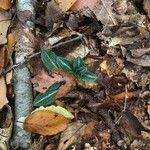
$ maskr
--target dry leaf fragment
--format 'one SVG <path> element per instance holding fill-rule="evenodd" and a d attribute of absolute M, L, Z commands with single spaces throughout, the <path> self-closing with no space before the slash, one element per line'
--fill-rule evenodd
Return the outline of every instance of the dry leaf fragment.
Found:
<path fill-rule="evenodd" d="M 150 0 L 144 0 L 143 3 L 144 9 L 147 13 L 147 14 L 150 19 Z"/>
<path fill-rule="evenodd" d="M 6 10 L 10 9 L 13 3 L 13 0 L 0 0 L 0 8 Z"/>
<path fill-rule="evenodd" d="M 0 111 L 8 102 L 6 95 L 6 85 L 4 77 L 1 77 L 0 80 Z"/>
<path fill-rule="evenodd" d="M 68 122 L 68 120 L 63 116 L 58 114 L 51 111 L 41 110 L 37 111 L 35 111 L 30 114 L 25 120 L 24 127 L 27 131 L 34 133 L 37 133 L 43 135 L 54 135 L 65 130 L 67 126 Z"/>
<path fill-rule="evenodd" d="M 32 83 L 36 83 L 39 85 L 33 89 L 41 93 L 44 93 L 50 86 L 56 82 L 64 81 L 66 82 L 59 90 L 55 98 L 59 98 L 64 96 L 65 95 L 75 86 L 76 86 L 76 78 L 72 75 L 62 70 L 61 70 L 55 69 L 57 70 L 53 70 L 51 76 L 49 76 L 47 72 L 43 70 L 36 76 L 34 78 L 33 77 L 31 81 Z"/>
<path fill-rule="evenodd" d="M 68 11 L 74 4 L 77 0 L 56 0 L 54 1 L 58 4 L 60 9 L 62 9 L 62 11 Z"/>
<path fill-rule="evenodd" d="M 97 2 L 97 0 L 77 0 L 77 2 L 72 6 L 71 10 L 81 10 L 88 7 L 89 9 L 93 10 Z"/>
<path fill-rule="evenodd" d="M 3 121 L 2 124 L 3 127 L 0 127 L 0 150 L 8 150 L 8 146 L 12 131 L 13 124 L 12 119 L 13 115 L 12 117 L 12 111 L 10 106 L 6 105 L 5 109 L 0 112 L 1 113 L 6 113 L 5 120 L 5 121 L 1 119 L 3 118 L 1 117 L 0 116 L 1 120 L 2 121 Z"/>
<path fill-rule="evenodd" d="M 0 11 L 0 44 L 4 44 L 7 43 L 7 38 L 6 37 L 8 28 L 10 24 L 11 14 L 8 12 L 4 11 Z"/>
<path fill-rule="evenodd" d="M 5 65 L 5 47 L 1 47 L 3 48 L 0 48 L 0 75 L 1 73 L 2 72 Z"/>
<path fill-rule="evenodd" d="M 61 136 L 57 150 L 67 150 L 65 149 L 69 148 L 70 144 L 71 146 L 72 144 L 77 142 L 80 141 L 80 140 L 84 134 L 85 132 L 86 125 L 83 124 L 79 122 L 75 122 L 70 124 L 69 124 L 67 128 L 64 132 L 62 132 Z"/>

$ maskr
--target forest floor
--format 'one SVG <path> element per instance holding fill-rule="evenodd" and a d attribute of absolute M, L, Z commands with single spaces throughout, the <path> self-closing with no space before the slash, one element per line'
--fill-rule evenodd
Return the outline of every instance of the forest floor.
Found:
<path fill-rule="evenodd" d="M 0 150 L 14 150 L 16 149 L 39 150 L 150 150 L 150 0 L 36 0 L 17 0 L 0 0 Z"/>

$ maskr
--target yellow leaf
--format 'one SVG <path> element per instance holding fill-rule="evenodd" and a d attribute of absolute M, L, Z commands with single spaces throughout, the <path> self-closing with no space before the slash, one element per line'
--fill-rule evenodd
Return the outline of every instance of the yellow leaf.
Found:
<path fill-rule="evenodd" d="M 6 85 L 4 77 L 1 77 L 0 80 L 0 111 L 8 102 L 6 95 Z"/>
<path fill-rule="evenodd" d="M 59 114 L 64 116 L 65 117 L 69 119 L 73 119 L 74 118 L 73 114 L 69 112 L 69 111 L 64 108 L 60 106 L 56 106 L 52 105 L 48 107 L 43 108 L 45 107 L 42 106 L 36 110 L 45 110 L 52 111 Z"/>
<path fill-rule="evenodd" d="M 13 0 L 0 0 L 0 8 L 6 10 L 10 9 L 13 3 Z"/>
<path fill-rule="evenodd" d="M 43 135 L 54 135 L 65 130 L 67 128 L 68 120 L 63 116 L 51 111 L 43 110 L 33 111 L 25 120 L 24 127 L 27 131 L 34 133 L 37 133 Z"/>
<path fill-rule="evenodd" d="M 74 4 L 77 0 L 55 0 L 55 1 L 58 5 L 61 10 L 64 11 L 68 11 Z"/>

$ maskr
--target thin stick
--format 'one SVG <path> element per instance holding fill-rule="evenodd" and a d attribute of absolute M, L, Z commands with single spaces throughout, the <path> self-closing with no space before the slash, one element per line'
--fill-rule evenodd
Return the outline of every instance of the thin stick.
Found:
<path fill-rule="evenodd" d="M 13 69 L 17 68 L 18 66 L 22 65 L 27 62 L 31 59 L 40 55 L 42 53 L 40 52 L 36 52 L 38 53 L 34 53 L 25 57 L 25 60 L 19 63 L 17 63 L 11 66 L 5 70 L 4 70 L 0 73 L 0 77 L 6 74 Z M 79 36 L 63 42 L 61 42 L 51 47 L 49 50 L 51 50 L 58 47 L 62 46 L 66 44 L 70 44 L 71 43 L 82 39 L 83 37 L 83 35 L 79 35 Z"/>

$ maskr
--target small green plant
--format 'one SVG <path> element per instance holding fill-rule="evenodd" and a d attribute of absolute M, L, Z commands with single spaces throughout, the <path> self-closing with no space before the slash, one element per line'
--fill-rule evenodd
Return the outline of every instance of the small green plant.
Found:
<path fill-rule="evenodd" d="M 87 70 L 86 66 L 82 58 L 80 57 L 78 57 L 72 61 L 70 61 L 62 57 L 57 56 L 55 53 L 46 49 L 42 49 L 41 54 L 41 59 L 44 65 L 47 69 L 48 70 L 55 69 L 53 68 L 58 68 L 70 73 L 77 77 L 79 79 L 85 81 L 95 81 L 97 78 L 97 76 L 93 73 Z M 45 93 L 42 93 L 38 94 L 34 100 L 33 105 L 37 107 L 38 106 L 46 106 L 54 102 L 56 94 L 57 94 L 60 88 L 65 82 L 65 81 L 61 82 L 57 82 L 52 85 L 52 86 L 47 89 Z"/>
<path fill-rule="evenodd" d="M 41 54 L 41 58 L 43 63 L 45 67 L 49 70 L 56 68 L 58 68 L 63 69 L 63 70 L 73 74 L 74 75 L 79 79 L 85 81 L 95 81 L 97 78 L 97 76 L 93 73 L 87 70 L 86 66 L 82 58 L 80 57 L 78 57 L 72 61 L 70 61 L 62 57 L 58 56 L 53 52 L 48 50 L 49 49 L 42 49 Z"/>

